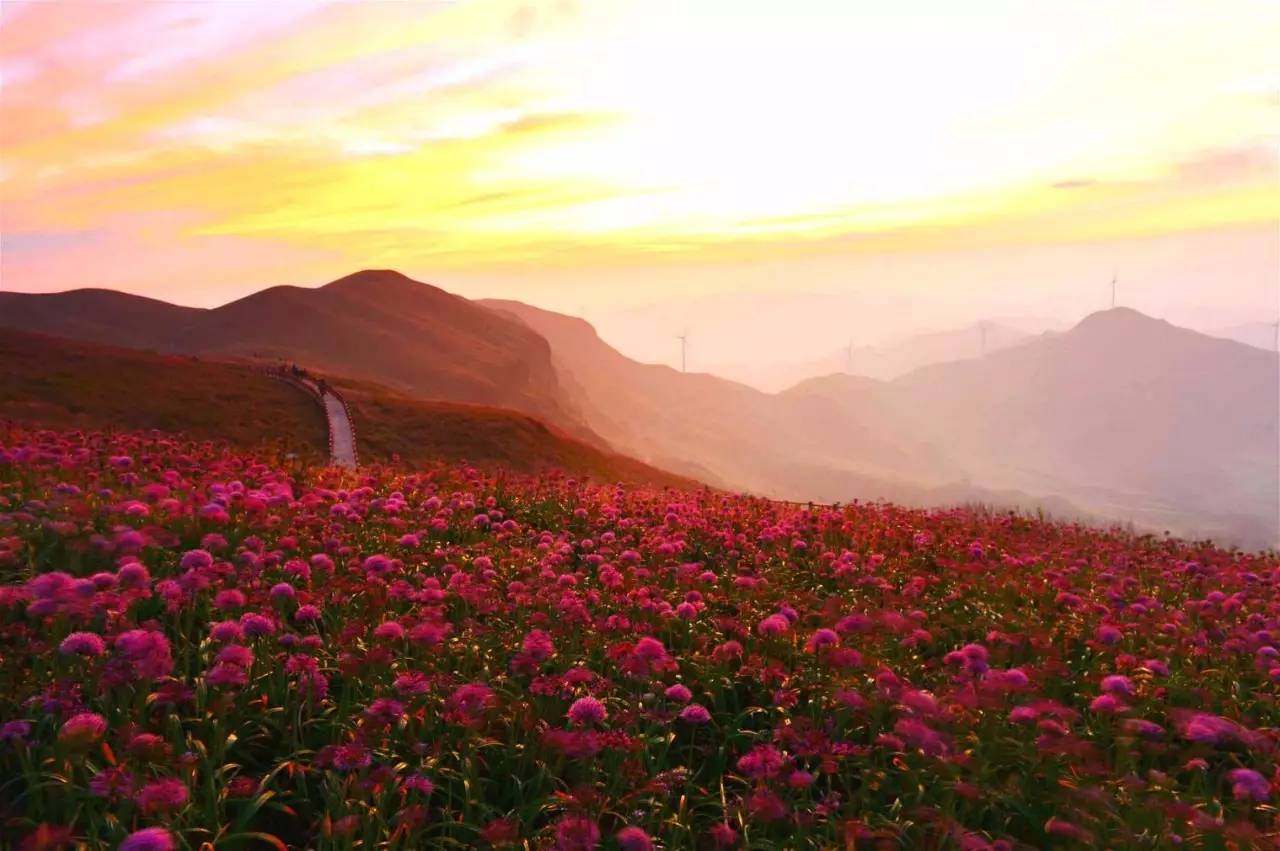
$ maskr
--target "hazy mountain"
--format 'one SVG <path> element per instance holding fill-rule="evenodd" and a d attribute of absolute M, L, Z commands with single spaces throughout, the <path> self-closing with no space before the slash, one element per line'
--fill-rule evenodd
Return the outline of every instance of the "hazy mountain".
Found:
<path fill-rule="evenodd" d="M 886 499 L 911 503 L 931 503 L 934 488 L 951 485 L 950 495 L 979 501 L 992 495 L 960 480 L 961 470 L 900 410 L 889 385 L 869 379 L 837 376 L 775 395 L 707 374 L 681 372 L 665 366 L 638 363 L 611 349 L 586 321 L 511 301 L 484 301 L 486 305 L 521 318 L 551 342 L 555 364 L 590 427 L 621 450 L 649 462 L 717 484 L 787 499 L 830 502 L 857 499 Z M 848 392 L 828 394 L 814 390 L 827 381 L 838 383 Z M 1036 500 L 1023 494 L 1023 504 Z"/>
<path fill-rule="evenodd" d="M 162 351 L 296 361 L 306 367 L 374 381 L 418 397 L 500 406 L 533 414 L 587 439 L 596 440 L 566 403 L 566 395 L 559 386 L 547 342 L 522 323 L 500 316 L 463 298 L 390 271 L 362 271 L 315 289 L 285 286 L 271 288 L 211 310 L 191 309 L 115 292 L 84 290 L 54 294 L 0 294 L 0 326 Z"/>
<path fill-rule="evenodd" d="M 843 374 L 811 379 L 778 394 L 768 394 L 724 379 L 636 363 L 612 350 L 582 321 L 511 302 L 486 302 L 522 318 L 551 342 L 554 362 L 591 427 L 624 450 L 678 470 L 701 464 L 720 482 L 786 498 L 828 501 L 880 497 L 907 502 L 1009 500 L 1195 535 L 1212 535 L 1255 547 L 1280 541 L 1277 468 L 1280 361 L 1273 355 L 1176 327 L 1123 308 L 1094 314 L 1066 333 L 1042 335 L 988 354 L 917 369 L 888 383 Z"/>
<path fill-rule="evenodd" d="M 1229 339 L 1271 352 L 1277 351 L 1275 323 L 1255 322 L 1229 327 L 1213 332 L 1213 336 L 1225 339 Z"/>
<path fill-rule="evenodd" d="M 889 380 L 926 365 L 972 358 L 1012 346 L 1031 338 L 1029 333 L 993 320 L 946 331 L 916 334 L 896 342 L 879 345 L 852 346 L 832 352 L 823 358 L 798 362 L 763 365 L 752 363 L 726 363 L 707 366 L 707 372 L 746 383 L 768 392 L 778 392 L 810 378 L 840 373 Z"/>
<path fill-rule="evenodd" d="M 1275 354 L 1179 328 L 1123 307 L 1092 314 L 1068 332 L 1039 339 L 983 358 L 922 368 L 893 382 L 901 406 L 920 424 L 946 438 L 949 452 L 984 482 L 1039 492 L 1051 489 L 1108 514 L 1186 530 L 1213 530 L 1223 524 L 1247 527 L 1255 517 L 1269 542 L 1280 539 L 1280 431 L 1280 361 Z"/>

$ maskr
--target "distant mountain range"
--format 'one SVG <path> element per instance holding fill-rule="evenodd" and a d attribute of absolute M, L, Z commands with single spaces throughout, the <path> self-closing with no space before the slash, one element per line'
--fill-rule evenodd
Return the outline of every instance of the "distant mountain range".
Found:
<path fill-rule="evenodd" d="M 980 502 L 1044 510 L 1060 517 L 1132 522 L 1139 527 L 1260 547 L 1280 544 L 1280 359 L 1275 354 L 1182 329 L 1124 308 L 1094 314 L 1067 331 L 1031 337 L 989 326 L 985 357 L 977 328 L 916 341 L 915 351 L 877 354 L 891 381 L 843 374 L 843 368 L 772 394 L 720 377 L 635 362 L 606 344 L 586 321 L 511 301 L 469 301 L 391 272 L 361 272 L 317 289 L 277 287 L 214 310 L 194 310 L 97 290 L 48 295 L 0 294 L 0 324 L 165 351 L 278 358 L 382 384 L 418 399 L 476 402 L 524 411 L 602 449 L 615 449 L 649 464 L 717 486 L 794 500 L 827 502 L 883 498 L 917 505 Z M 911 368 L 912 358 L 947 361 Z"/>
<path fill-rule="evenodd" d="M 791 363 L 779 363 L 770 367 L 732 363 L 708 365 L 705 371 L 757 387 L 768 392 L 779 392 L 811 378 L 840 373 L 884 380 L 891 380 L 918 368 L 932 364 L 979 357 L 1030 339 L 1034 336 L 1019 329 L 996 322 L 981 322 L 957 329 L 913 335 L 892 344 L 871 346 L 851 346 L 820 359 Z"/>

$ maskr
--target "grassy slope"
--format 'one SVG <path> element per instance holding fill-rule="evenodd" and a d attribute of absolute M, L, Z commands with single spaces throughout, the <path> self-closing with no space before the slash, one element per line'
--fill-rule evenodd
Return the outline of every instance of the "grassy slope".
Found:
<path fill-rule="evenodd" d="M 146 352 L 3 329 L 0 340 L 0 418 L 66 428 L 103 429 L 156 429 L 203 439 L 220 439 L 239 446 L 271 445 L 316 457 L 328 443 L 324 418 L 317 404 L 297 389 L 270 378 L 245 365 Z"/>
<path fill-rule="evenodd" d="M 411 466 L 441 459 L 468 462 L 484 468 L 500 467 L 528 474 L 556 469 L 601 480 L 638 482 L 662 486 L 697 487 L 698 483 L 652 467 L 628 457 L 599 449 L 562 433 L 528 415 L 504 409 L 456 403 L 420 400 L 401 396 L 372 384 L 334 380 L 345 396 L 351 411 L 362 461 L 386 460 L 396 456 Z"/>

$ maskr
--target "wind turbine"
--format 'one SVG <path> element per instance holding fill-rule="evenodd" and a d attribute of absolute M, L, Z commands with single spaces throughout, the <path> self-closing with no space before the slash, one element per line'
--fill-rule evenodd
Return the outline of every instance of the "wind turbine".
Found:
<path fill-rule="evenodd" d="M 687 372 L 687 339 L 688 335 L 687 330 L 683 333 L 675 337 L 681 341 L 681 372 L 683 373 Z"/>
<path fill-rule="evenodd" d="M 853 352 L 853 343 L 851 339 L 846 349 L 846 374 L 852 374 Z"/>
<path fill-rule="evenodd" d="M 1117 274 L 1113 272 L 1113 278 L 1111 282 L 1111 307 L 1113 310 L 1116 306 L 1116 294 Z"/>

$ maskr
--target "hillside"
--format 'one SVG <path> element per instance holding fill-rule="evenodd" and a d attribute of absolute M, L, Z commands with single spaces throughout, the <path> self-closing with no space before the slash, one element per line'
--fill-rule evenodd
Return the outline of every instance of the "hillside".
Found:
<path fill-rule="evenodd" d="M 80 289 L 66 292 L 39 294 L 0 292 L 0 327 L 45 334 L 72 339 L 137 348 L 176 351 L 182 348 L 177 344 L 186 328 L 204 312 L 200 309 L 177 306 L 162 301 L 110 290 L 96 289 Z"/>
<path fill-rule="evenodd" d="M 318 460 L 324 456 L 327 439 L 325 420 L 314 400 L 294 387 L 269 377 L 250 364 L 142 351 L 3 329 L 0 338 L 0 419 L 58 428 L 156 430 L 197 439 L 219 440 L 241 447 L 273 446 Z M 508 469 L 523 474 L 556 469 L 602 481 L 626 481 L 646 485 L 697 487 L 697 483 L 585 443 L 520 412 L 465 404 L 416 400 L 367 383 L 329 377 L 343 391 L 351 407 L 362 461 L 388 461 L 394 456 L 411 465 L 467 462 L 485 469 Z"/>
<path fill-rule="evenodd" d="M 295 388 L 272 379 L 248 365 L 209 361 L 185 355 L 168 355 L 9 330 L 0 332 L 0 419 L 63 428 L 140 430 L 155 429 L 196 439 L 215 439 L 247 447 L 269 444 L 320 459 L 328 441 L 325 420 L 315 402 Z"/>
<path fill-rule="evenodd" d="M 531 475 L 556 470 L 601 481 L 620 481 L 657 486 L 696 488 L 702 483 L 676 475 L 576 439 L 531 416 L 516 411 L 476 405 L 415 399 L 363 382 L 335 378 L 330 380 L 348 401 L 363 460 L 398 460 L 414 467 L 438 461 L 467 462 L 486 469 L 505 469 Z"/>
<path fill-rule="evenodd" d="M 0 294 L 0 326 L 160 351 L 294 361 L 319 370 L 372 381 L 421 398 L 468 402 L 523 411 L 555 424 L 584 440 L 600 442 L 581 422 L 558 385 L 547 342 L 522 324 L 484 309 L 467 300 L 390 271 L 364 270 L 318 288 L 274 287 L 214 309 L 193 309 L 109 291 L 85 290 L 53 294 Z"/>
<path fill-rule="evenodd" d="M 515 302 L 491 300 L 481 303 L 519 317 L 551 342 L 555 363 L 588 424 L 620 450 L 667 468 L 696 475 L 735 488 L 787 499 L 828 502 L 878 498 L 920 502 L 928 488 L 948 482 L 953 467 L 940 452 L 906 430 L 888 428 L 892 412 L 832 400 L 810 393 L 770 394 L 711 375 L 679 372 L 665 366 L 636 363 L 607 345 L 587 322 Z"/>

